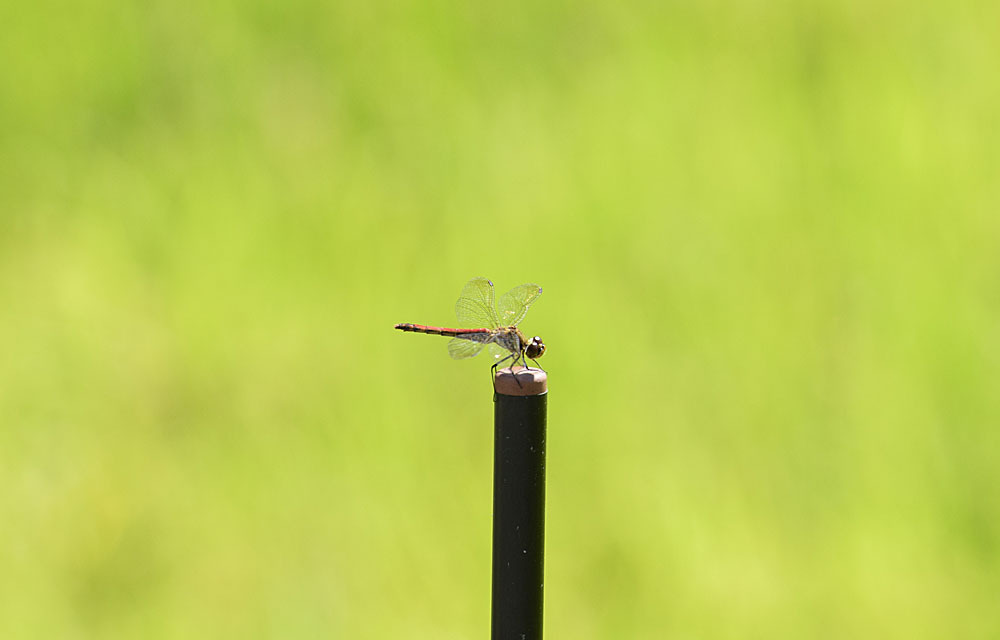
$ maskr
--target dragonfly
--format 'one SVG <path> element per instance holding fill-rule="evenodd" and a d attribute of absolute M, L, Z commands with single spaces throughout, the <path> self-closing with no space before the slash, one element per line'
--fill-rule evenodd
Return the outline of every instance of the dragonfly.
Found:
<path fill-rule="evenodd" d="M 540 337 L 536 336 L 529 340 L 517 326 L 525 316 L 529 307 L 542 294 L 542 288 L 536 284 L 523 284 L 512 289 L 495 301 L 494 284 L 488 279 L 479 277 L 470 280 L 464 287 L 455 305 L 458 322 L 469 328 L 451 328 L 404 323 L 396 324 L 394 328 L 406 332 L 413 332 L 452 337 L 448 344 L 449 355 L 454 359 L 465 359 L 478 355 L 486 346 L 496 361 L 492 367 L 493 372 L 503 362 L 512 359 L 511 367 L 519 361 L 528 369 L 525 358 L 532 360 L 538 366 L 537 359 L 544 353 L 546 348 Z"/>

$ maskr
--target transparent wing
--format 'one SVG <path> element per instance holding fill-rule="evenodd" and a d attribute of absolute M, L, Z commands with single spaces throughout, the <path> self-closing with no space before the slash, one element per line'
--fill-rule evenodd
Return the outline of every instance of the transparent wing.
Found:
<path fill-rule="evenodd" d="M 524 284 L 510 290 L 502 296 L 497 303 L 498 318 L 501 326 L 510 326 L 517 325 L 524 317 L 529 307 L 542 294 L 542 288 L 536 284 Z"/>
<path fill-rule="evenodd" d="M 486 344 L 480 342 L 476 342 L 459 338 L 454 338 L 448 342 L 448 348 L 450 356 L 454 359 L 463 359 L 470 358 L 478 354 Z"/>
<path fill-rule="evenodd" d="M 495 361 L 508 356 L 512 354 L 511 353 L 499 345 L 495 343 L 490 343 L 488 351 L 491 357 L 491 359 Z"/>
<path fill-rule="evenodd" d="M 475 278 L 467 283 L 463 289 L 455 307 L 457 318 L 462 328 L 496 328 L 500 326 L 496 313 L 494 304 L 495 300 L 494 288 L 492 282 L 485 278 Z"/>

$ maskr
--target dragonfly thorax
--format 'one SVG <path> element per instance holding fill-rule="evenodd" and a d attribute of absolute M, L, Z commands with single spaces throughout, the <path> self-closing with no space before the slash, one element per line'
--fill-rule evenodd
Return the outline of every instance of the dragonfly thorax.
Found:
<path fill-rule="evenodd" d="M 526 338 L 516 326 L 502 327 L 495 330 L 493 341 L 502 348 L 514 354 L 520 354 L 524 348 L 526 342 Z"/>
<path fill-rule="evenodd" d="M 494 339 L 501 346 L 505 349 L 515 354 L 524 354 L 529 358 L 536 359 L 542 355 L 545 350 L 545 346 L 540 337 L 536 336 L 530 340 L 515 326 L 499 328 Z"/>

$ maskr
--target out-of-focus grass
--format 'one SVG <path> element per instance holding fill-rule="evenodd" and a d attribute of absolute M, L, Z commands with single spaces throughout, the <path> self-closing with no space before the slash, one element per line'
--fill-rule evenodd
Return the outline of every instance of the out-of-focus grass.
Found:
<path fill-rule="evenodd" d="M 994 598 L 1000 587 L 1000 399 L 1000 259 L 997 7 L 991 3 L 791 2 L 682 5 L 541 2 L 475 7 L 450 2 L 136 4 L 13 3 L 0 11 L 0 604 L 3 637 L 251 637 L 464 638 L 482 636 L 488 627 L 492 441 L 487 362 L 450 362 L 442 340 L 392 332 L 395 321 L 450 323 L 453 300 L 466 279 L 486 274 L 502 288 L 533 280 L 546 290 L 522 326 L 546 339 L 551 380 L 546 627 L 550 638 L 987 638 L 1000 633 Z"/>

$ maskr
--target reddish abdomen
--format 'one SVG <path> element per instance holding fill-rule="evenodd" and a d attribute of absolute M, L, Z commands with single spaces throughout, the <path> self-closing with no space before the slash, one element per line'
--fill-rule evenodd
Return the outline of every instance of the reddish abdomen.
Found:
<path fill-rule="evenodd" d="M 396 324 L 394 328 L 407 332 L 413 332 L 454 337 L 466 334 L 487 333 L 491 333 L 490 329 L 483 328 L 471 329 L 461 329 L 430 326 L 406 323 Z"/>

